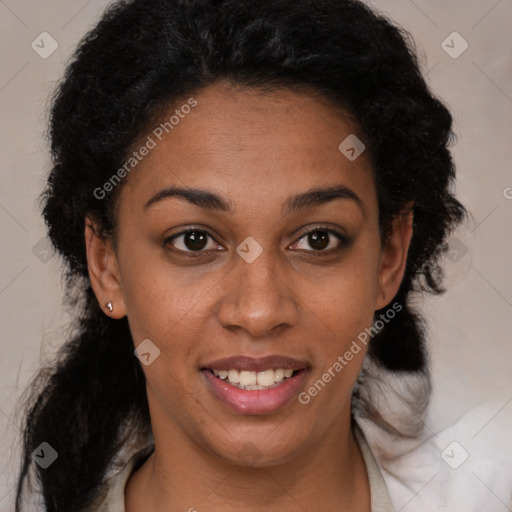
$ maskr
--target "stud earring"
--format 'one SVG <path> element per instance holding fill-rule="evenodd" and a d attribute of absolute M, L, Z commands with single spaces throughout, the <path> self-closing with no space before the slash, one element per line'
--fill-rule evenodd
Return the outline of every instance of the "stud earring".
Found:
<path fill-rule="evenodd" d="M 113 310 L 113 307 L 112 302 L 108 302 L 105 306 L 108 310 L 111 314 Z"/>

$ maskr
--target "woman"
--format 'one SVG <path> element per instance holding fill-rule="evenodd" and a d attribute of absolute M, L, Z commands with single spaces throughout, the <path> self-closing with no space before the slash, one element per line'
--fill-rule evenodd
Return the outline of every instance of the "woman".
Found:
<path fill-rule="evenodd" d="M 442 276 L 438 263 L 448 235 L 466 212 L 450 192 L 455 170 L 449 149 L 452 115 L 424 84 L 409 35 L 357 0 L 290 1 L 137 0 L 115 3 L 81 43 L 54 98 L 51 120 L 51 147 L 54 164 L 44 197 L 44 215 L 52 242 L 67 264 L 68 297 L 76 309 L 77 327 L 46 380 L 34 384 L 24 432 L 24 458 L 18 485 L 17 510 L 22 510 L 23 485 L 31 467 L 36 470 L 47 511 L 303 510 L 318 511 L 394 510 L 390 495 L 357 419 L 368 418 L 385 431 L 408 438 L 419 435 L 431 387 L 421 318 L 409 305 L 412 292 L 440 293 Z M 406 403 L 400 418 L 378 405 L 378 389 Z M 411 385 L 385 388 L 386 376 Z"/>

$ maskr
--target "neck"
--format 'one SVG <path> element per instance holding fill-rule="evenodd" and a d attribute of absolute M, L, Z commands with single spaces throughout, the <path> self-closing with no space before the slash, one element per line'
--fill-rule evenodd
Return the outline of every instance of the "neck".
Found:
<path fill-rule="evenodd" d="M 263 467 L 250 467 L 234 464 L 211 453 L 181 431 L 181 435 L 154 432 L 155 450 L 145 463 L 128 481 L 125 492 L 126 512 L 141 510 L 151 512 L 159 510 L 173 511 L 250 512 L 260 511 L 265 507 L 266 512 L 315 510 L 344 512 L 370 509 L 370 490 L 364 460 L 350 427 L 350 415 L 347 420 L 333 428 L 314 445 L 292 458 L 278 465 L 267 465 Z"/>

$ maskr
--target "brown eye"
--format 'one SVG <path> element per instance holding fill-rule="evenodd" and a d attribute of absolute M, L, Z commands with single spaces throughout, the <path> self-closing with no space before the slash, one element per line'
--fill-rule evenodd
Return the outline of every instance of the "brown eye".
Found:
<path fill-rule="evenodd" d="M 304 249 L 310 252 L 323 252 L 328 253 L 340 250 L 344 247 L 350 245 L 350 241 L 343 235 L 329 229 L 321 229 L 317 228 L 310 231 L 301 237 L 298 242 L 292 245 L 292 248 L 297 249 Z M 310 249 L 309 249 L 303 245 L 309 245 Z"/>
<path fill-rule="evenodd" d="M 195 229 L 190 229 L 176 234 L 165 240 L 164 245 L 170 245 L 178 251 L 187 252 L 202 252 L 207 247 L 208 239 L 214 240 L 206 231 Z M 217 246 L 213 243 L 214 247 L 210 247 L 211 250 Z"/>
<path fill-rule="evenodd" d="M 313 249 L 318 250 L 322 250 L 326 248 L 329 244 L 330 235 L 326 232 L 319 231 L 315 231 L 308 234 L 308 242 Z"/>

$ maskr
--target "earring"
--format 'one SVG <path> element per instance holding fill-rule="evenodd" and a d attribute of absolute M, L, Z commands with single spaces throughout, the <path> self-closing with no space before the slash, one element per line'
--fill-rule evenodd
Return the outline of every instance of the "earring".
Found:
<path fill-rule="evenodd" d="M 112 302 L 108 302 L 105 306 L 108 310 L 111 314 L 113 310 L 113 307 Z"/>

